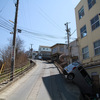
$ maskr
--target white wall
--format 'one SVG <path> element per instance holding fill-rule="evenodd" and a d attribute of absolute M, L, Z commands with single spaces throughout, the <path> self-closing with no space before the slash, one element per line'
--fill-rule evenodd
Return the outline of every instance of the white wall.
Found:
<path fill-rule="evenodd" d="M 39 54 L 42 50 L 43 51 L 51 52 L 51 48 L 47 47 L 41 47 L 40 45 L 39 50 Z"/>

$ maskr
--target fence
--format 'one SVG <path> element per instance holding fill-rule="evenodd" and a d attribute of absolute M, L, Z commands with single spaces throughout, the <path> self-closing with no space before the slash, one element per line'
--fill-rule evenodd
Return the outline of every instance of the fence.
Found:
<path fill-rule="evenodd" d="M 31 67 L 32 69 L 32 65 L 33 67 L 35 63 L 33 62 L 34 63 L 26 62 L 24 64 L 16 65 L 18 66 L 14 68 L 13 79 L 15 79 L 15 78 L 20 76 L 21 75 L 25 72 L 29 70 Z M 1 73 L 0 74 L 0 84 L 4 84 L 10 82 L 8 81 L 12 80 L 11 73 L 12 75 L 11 71 L 11 68 L 7 68 Z"/>

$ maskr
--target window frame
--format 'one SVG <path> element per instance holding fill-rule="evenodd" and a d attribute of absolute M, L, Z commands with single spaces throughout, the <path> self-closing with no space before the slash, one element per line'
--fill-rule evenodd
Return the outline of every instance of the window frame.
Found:
<path fill-rule="evenodd" d="M 80 28 L 80 32 L 81 38 L 83 38 L 87 36 L 87 28 L 82 32 L 81 33 L 81 29 L 87 26 L 85 24 L 84 26 Z M 84 37 L 83 35 L 86 30 L 86 35 Z"/>
<path fill-rule="evenodd" d="M 86 46 L 82 48 L 82 52 L 83 59 L 87 59 L 90 57 L 88 56 L 87 58 L 83 58 L 85 57 L 83 55 L 87 54 L 87 52 L 89 56 L 89 48 L 88 47 L 88 51 L 84 53 L 83 53 L 83 49 L 89 46 Z"/>
<path fill-rule="evenodd" d="M 52 49 L 52 53 L 56 53 L 57 51 L 57 47 L 56 47 Z"/>
<path fill-rule="evenodd" d="M 93 31 L 100 26 L 99 15 L 98 14 L 96 15 L 90 20 L 91 26 L 91 31 Z M 93 25 L 97 25 L 95 24 L 98 23 L 99 21 L 99 26 L 98 26 L 93 29 L 92 28 Z M 93 24 L 92 22 L 93 18 L 95 21 L 96 16 L 98 16 L 98 20 L 96 20 Z"/>
<path fill-rule="evenodd" d="M 61 52 L 64 52 L 64 47 L 63 46 L 59 48 L 60 53 Z"/>
<path fill-rule="evenodd" d="M 79 20 L 82 19 L 85 14 L 85 12 L 83 16 L 82 15 L 82 10 L 84 12 L 84 7 L 83 5 L 78 11 Z M 80 17 L 80 15 L 81 15 L 81 16 Z M 82 9 L 82 8 L 83 8 L 83 9 Z"/>
<path fill-rule="evenodd" d="M 96 47 L 95 48 L 94 44 L 99 41 L 100 43 L 100 39 L 98 40 L 93 43 L 94 49 L 94 54 L 95 56 L 100 55 L 100 53 L 98 54 L 96 54 L 95 50 L 98 49 L 100 49 L 100 46 Z"/>
<path fill-rule="evenodd" d="M 43 49 L 44 50 L 45 50 L 44 46 Z"/>
<path fill-rule="evenodd" d="M 91 0 L 90 4 L 89 1 L 90 0 L 87 0 L 88 4 L 88 9 L 91 9 L 96 3 L 96 0 Z M 93 3 L 94 1 L 95 3 Z M 90 5 L 91 5 L 91 6 L 90 7 Z"/>

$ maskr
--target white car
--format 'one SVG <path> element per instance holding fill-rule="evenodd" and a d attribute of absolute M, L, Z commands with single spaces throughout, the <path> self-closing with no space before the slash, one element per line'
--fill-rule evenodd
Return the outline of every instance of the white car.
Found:
<path fill-rule="evenodd" d="M 42 60 L 42 56 L 38 56 L 38 59 L 41 60 Z"/>
<path fill-rule="evenodd" d="M 67 79 L 70 80 L 71 80 L 80 87 L 80 91 L 81 90 L 83 94 L 88 94 L 92 96 L 93 94 L 93 90 L 92 85 L 93 87 L 92 81 L 90 77 L 86 71 L 79 62 L 73 62 L 73 63 L 68 65 L 68 66 L 65 67 L 63 72 L 66 77 L 67 75 Z"/>
<path fill-rule="evenodd" d="M 74 74 L 75 73 L 71 72 L 81 64 L 78 62 L 74 62 L 68 65 L 69 66 L 64 67 L 63 73 L 65 74 L 63 75 L 67 75 L 67 79 L 72 80 L 74 78 Z"/>

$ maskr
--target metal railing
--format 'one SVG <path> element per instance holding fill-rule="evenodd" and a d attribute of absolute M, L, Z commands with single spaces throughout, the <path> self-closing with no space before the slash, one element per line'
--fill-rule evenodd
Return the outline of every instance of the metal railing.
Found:
<path fill-rule="evenodd" d="M 23 73 L 27 71 L 34 66 L 34 63 L 26 62 L 26 63 L 18 65 L 16 65 L 20 67 L 16 67 L 14 68 L 13 79 L 14 79 L 18 77 L 23 74 Z M 11 80 L 12 80 L 11 73 L 11 68 L 7 68 L 1 73 L 0 74 L 0 85 L 7 83 Z"/>

